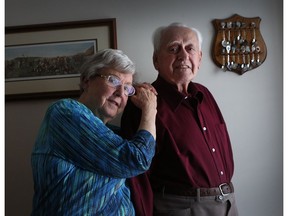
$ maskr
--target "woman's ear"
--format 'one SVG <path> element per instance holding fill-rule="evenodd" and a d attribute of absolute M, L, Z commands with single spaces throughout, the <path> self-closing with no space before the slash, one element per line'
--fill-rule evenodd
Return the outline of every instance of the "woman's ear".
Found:
<path fill-rule="evenodd" d="M 89 79 L 85 78 L 84 79 L 82 83 L 82 87 L 84 91 L 85 92 L 86 92 L 89 86 Z"/>

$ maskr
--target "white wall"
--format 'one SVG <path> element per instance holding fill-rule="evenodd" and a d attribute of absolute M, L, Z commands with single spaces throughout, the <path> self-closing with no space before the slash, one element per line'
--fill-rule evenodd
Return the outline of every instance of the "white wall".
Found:
<path fill-rule="evenodd" d="M 5 8 L 6 12 L 5 18 L 6 26 L 12 26 L 72 21 L 92 19 L 117 18 L 117 32 L 118 48 L 123 50 L 136 62 L 139 73 L 140 81 L 154 81 L 156 73 L 152 65 L 152 55 L 151 34 L 156 27 L 174 22 L 183 22 L 200 30 L 204 36 L 203 53 L 204 51 L 203 63 L 196 81 L 205 85 L 211 90 L 219 104 L 228 126 L 235 156 L 235 174 L 233 180 L 235 186 L 240 216 L 275 216 L 282 215 L 283 175 L 282 170 L 283 130 L 282 126 L 283 112 L 282 96 L 283 78 L 283 52 L 282 43 L 283 39 L 282 0 L 244 0 L 240 1 L 222 0 L 204 0 L 200 1 L 184 0 L 179 1 L 163 0 L 147 0 L 143 1 L 127 0 L 122 1 L 112 0 L 99 1 L 95 0 L 60 0 L 41 1 L 37 0 L 24 1 L 18 0 L 6 0 Z M 52 100 L 34 100 L 30 101 L 15 101 L 6 103 L 6 134 L 6 215 L 29 215 L 31 209 L 33 186 L 30 164 L 30 153 L 41 120 L 48 105 Z M 263 65 L 241 76 L 232 72 L 224 72 L 217 68 L 212 61 L 210 53 L 214 31 L 212 20 L 226 18 L 236 13 L 246 17 L 261 17 L 260 29 L 267 46 L 268 53 L 267 58 Z"/>

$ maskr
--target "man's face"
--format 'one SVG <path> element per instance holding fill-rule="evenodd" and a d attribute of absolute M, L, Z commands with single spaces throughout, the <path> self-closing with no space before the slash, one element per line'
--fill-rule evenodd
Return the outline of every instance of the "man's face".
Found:
<path fill-rule="evenodd" d="M 171 27 L 162 34 L 161 42 L 159 51 L 155 51 L 153 58 L 154 67 L 165 80 L 169 82 L 177 85 L 186 84 L 192 80 L 196 76 L 201 63 L 202 53 L 199 49 L 199 43 L 197 38 L 196 33 L 187 28 L 183 27 Z"/>

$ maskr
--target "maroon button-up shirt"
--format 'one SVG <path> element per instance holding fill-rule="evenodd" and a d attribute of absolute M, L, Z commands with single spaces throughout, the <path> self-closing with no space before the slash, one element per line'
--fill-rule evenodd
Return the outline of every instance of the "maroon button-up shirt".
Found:
<path fill-rule="evenodd" d="M 197 188 L 202 187 L 206 188 L 219 186 L 222 183 L 230 183 L 234 169 L 233 156 L 229 136 L 225 123 L 219 108 L 212 95 L 207 88 L 202 85 L 190 82 L 188 91 L 190 96 L 186 96 L 178 92 L 177 88 L 158 76 L 157 80 L 153 84 L 158 93 L 157 117 L 156 121 L 157 131 L 157 150 L 151 166 L 149 172 L 134 178 L 130 180 L 132 195 L 136 212 L 136 215 L 152 215 L 153 202 L 151 184 L 153 188 L 166 187 L 180 188 L 187 187 Z M 131 137 L 138 128 L 141 112 L 129 102 L 122 116 L 121 125 L 124 136 Z M 149 175 L 150 183 L 148 180 Z"/>

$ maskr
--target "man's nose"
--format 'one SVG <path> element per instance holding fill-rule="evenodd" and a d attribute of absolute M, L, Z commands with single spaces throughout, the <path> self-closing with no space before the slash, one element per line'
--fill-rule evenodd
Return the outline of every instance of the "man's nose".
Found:
<path fill-rule="evenodd" d="M 178 55 L 178 59 L 181 60 L 186 60 L 188 57 L 189 56 L 188 53 L 184 47 L 182 47 L 179 51 Z"/>

